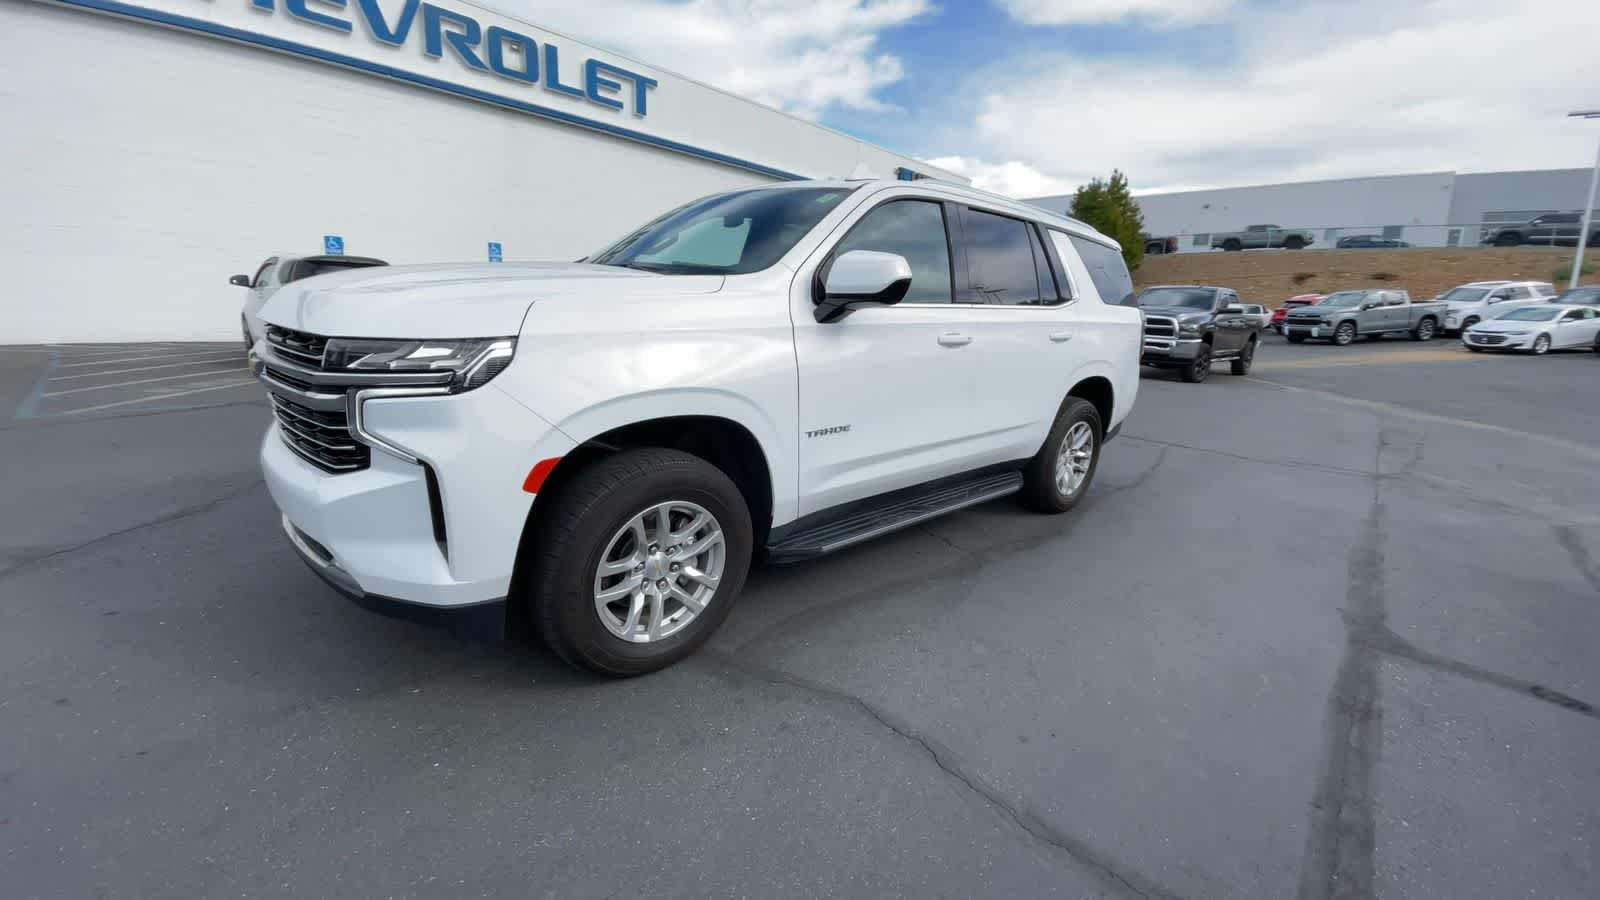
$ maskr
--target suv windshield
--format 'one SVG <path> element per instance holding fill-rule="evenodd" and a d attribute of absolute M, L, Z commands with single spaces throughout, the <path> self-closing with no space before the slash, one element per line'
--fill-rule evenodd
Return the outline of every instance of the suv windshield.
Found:
<path fill-rule="evenodd" d="M 1444 294 L 1440 299 L 1446 302 L 1475 302 L 1481 300 L 1488 292 L 1489 288 L 1478 288 L 1458 287 Z"/>
<path fill-rule="evenodd" d="M 1502 320 L 1517 321 L 1544 321 L 1552 319 L 1564 311 L 1562 309 L 1535 306 L 1518 308 L 1498 318 Z"/>
<path fill-rule="evenodd" d="M 1323 298 L 1317 305 L 1344 308 L 1354 307 L 1360 304 L 1367 292 L 1363 291 L 1343 291 L 1330 294 Z"/>
<path fill-rule="evenodd" d="M 709 196 L 669 212 L 589 258 L 589 262 L 671 274 L 746 274 L 772 266 L 849 193 L 849 188 L 761 188 Z"/>
<path fill-rule="evenodd" d="M 1198 288 L 1150 288 L 1140 293 L 1137 298 L 1137 302 L 1140 307 L 1153 308 L 1174 308 L 1211 309 L 1216 293 L 1210 289 Z"/>

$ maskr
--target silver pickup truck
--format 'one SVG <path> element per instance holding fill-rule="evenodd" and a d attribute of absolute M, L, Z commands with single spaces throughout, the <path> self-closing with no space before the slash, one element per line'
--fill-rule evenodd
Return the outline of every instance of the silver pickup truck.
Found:
<path fill-rule="evenodd" d="M 1439 332 L 1447 304 L 1440 302 L 1412 302 L 1407 291 L 1390 289 L 1341 291 L 1328 294 L 1319 303 L 1291 310 L 1284 318 L 1284 334 L 1291 343 L 1300 343 L 1310 338 L 1327 340 L 1341 346 L 1351 344 L 1358 336 L 1375 341 L 1386 334 L 1408 333 L 1413 340 L 1428 341 Z"/>
<path fill-rule="evenodd" d="M 1314 243 L 1314 233 L 1304 230 L 1286 229 L 1276 225 L 1261 224 L 1248 226 L 1245 230 L 1237 232 L 1213 233 L 1211 241 L 1211 248 L 1232 251 L 1248 249 L 1281 248 L 1297 251 Z"/>

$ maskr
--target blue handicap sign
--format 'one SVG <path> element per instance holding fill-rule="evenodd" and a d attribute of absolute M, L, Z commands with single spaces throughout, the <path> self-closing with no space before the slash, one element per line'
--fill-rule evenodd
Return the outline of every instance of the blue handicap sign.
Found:
<path fill-rule="evenodd" d="M 488 260 L 491 262 L 502 262 L 502 245 L 498 242 L 488 242 L 487 246 L 488 252 Z"/>
<path fill-rule="evenodd" d="M 324 253 L 327 255 L 344 255 L 344 246 L 343 237 L 336 235 L 325 235 L 323 239 L 324 245 Z"/>

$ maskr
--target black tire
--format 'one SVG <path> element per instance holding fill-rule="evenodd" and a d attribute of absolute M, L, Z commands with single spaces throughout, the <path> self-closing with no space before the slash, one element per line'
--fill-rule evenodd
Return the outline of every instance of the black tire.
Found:
<path fill-rule="evenodd" d="M 1519 246 L 1522 242 L 1522 235 L 1515 233 L 1504 233 L 1496 235 L 1493 242 L 1495 247 L 1512 247 Z"/>
<path fill-rule="evenodd" d="M 1201 344 L 1196 358 L 1180 369 L 1180 376 L 1185 383 L 1203 383 L 1210 374 L 1211 364 L 1211 350 L 1209 345 Z"/>
<path fill-rule="evenodd" d="M 1424 317 L 1415 327 L 1411 332 L 1411 336 L 1414 341 L 1425 342 L 1430 340 L 1436 335 L 1438 330 L 1436 321 L 1430 317 Z"/>
<path fill-rule="evenodd" d="M 1289 333 L 1285 335 L 1288 342 L 1295 344 L 1305 343 L 1306 335 L 1302 334 Z"/>
<path fill-rule="evenodd" d="M 1242 250 L 1242 243 L 1237 239 L 1230 238 L 1225 240 L 1222 245 L 1222 249 L 1225 251 L 1238 251 Z"/>
<path fill-rule="evenodd" d="M 1056 514 L 1068 511 L 1080 501 L 1091 485 L 1097 468 L 1103 443 L 1104 425 L 1095 406 L 1082 398 L 1070 397 L 1063 403 L 1043 445 L 1023 469 L 1024 484 L 1018 498 L 1026 508 L 1043 513 Z M 1063 492 L 1057 483 L 1056 470 L 1062 446 L 1073 426 L 1081 422 L 1088 423 L 1092 437 L 1092 447 L 1087 474 L 1072 492 Z"/>
<path fill-rule="evenodd" d="M 1468 318 L 1461 323 L 1460 332 L 1464 334 L 1469 329 L 1480 321 L 1479 317 L 1473 316 Z"/>
<path fill-rule="evenodd" d="M 1258 343 L 1255 339 L 1250 339 L 1246 344 L 1239 357 L 1231 361 L 1231 374 L 1235 376 L 1244 376 L 1249 374 Z"/>
<path fill-rule="evenodd" d="M 1483 352 L 1483 348 L 1475 346 L 1468 344 L 1469 345 L 1464 345 L 1468 351 L 1475 353 L 1479 353 Z"/>
<path fill-rule="evenodd" d="M 1551 337 L 1547 334 L 1540 334 L 1536 339 L 1529 352 L 1534 355 L 1544 355 L 1549 352 L 1551 345 Z"/>
<path fill-rule="evenodd" d="M 1346 321 L 1338 325 L 1335 330 L 1332 340 L 1334 344 L 1341 346 L 1346 346 L 1353 342 L 1356 336 L 1356 327 L 1354 322 Z"/>
<path fill-rule="evenodd" d="M 1291 236 L 1285 240 L 1284 247 L 1289 250 L 1299 250 L 1304 248 L 1305 244 L 1304 240 L 1298 236 Z"/>
<path fill-rule="evenodd" d="M 555 504 L 537 530 L 528 598 L 535 627 L 552 651 L 573 666 L 611 677 L 629 677 L 655 671 L 677 662 L 697 649 L 727 617 L 745 582 L 751 558 L 753 539 L 749 511 L 740 491 L 726 475 L 700 457 L 663 447 L 624 450 L 592 464 L 559 489 L 551 501 Z M 711 603 L 679 632 L 652 643 L 633 643 L 616 636 L 601 623 L 594 600 L 595 576 L 611 536 L 642 511 L 667 500 L 691 501 L 712 514 L 722 529 L 725 543 L 724 569 Z"/>

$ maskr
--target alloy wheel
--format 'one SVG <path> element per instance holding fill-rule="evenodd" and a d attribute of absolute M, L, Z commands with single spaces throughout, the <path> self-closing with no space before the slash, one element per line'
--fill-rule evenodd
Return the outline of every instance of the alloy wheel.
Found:
<path fill-rule="evenodd" d="M 663 640 L 683 630 L 714 600 L 726 563 L 726 542 L 721 525 L 709 511 L 693 502 L 674 500 L 653 505 L 630 518 L 609 540 L 596 571 L 593 584 L 595 609 L 602 624 L 614 636 L 633 643 L 650 643 Z"/>
<path fill-rule="evenodd" d="M 1093 461 L 1094 445 L 1094 430 L 1088 422 L 1080 421 L 1072 426 L 1063 437 L 1057 457 L 1055 475 L 1056 486 L 1062 497 L 1070 497 L 1080 489 L 1087 478 Z"/>

